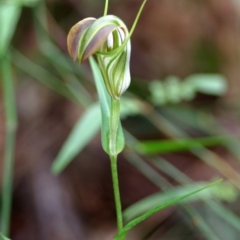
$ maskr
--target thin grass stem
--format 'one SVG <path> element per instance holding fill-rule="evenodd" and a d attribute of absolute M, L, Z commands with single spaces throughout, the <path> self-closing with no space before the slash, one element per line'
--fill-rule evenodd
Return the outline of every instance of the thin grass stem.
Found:
<path fill-rule="evenodd" d="M 108 15 L 107 14 L 108 8 L 108 0 L 105 0 L 105 4 L 103 17 L 104 16 Z"/>
<path fill-rule="evenodd" d="M 11 211 L 12 197 L 12 187 L 13 177 L 14 159 L 14 155 L 16 132 L 17 122 L 13 83 L 12 77 L 11 66 L 9 55 L 0 60 L 0 66 L 2 74 L 3 92 L 4 103 L 5 113 L 5 122 L 6 124 L 5 129 L 6 133 L 5 140 L 5 145 L 3 163 L 3 179 L 2 194 L 1 217 L 1 231 L 5 236 L 9 236 L 10 222 Z"/>

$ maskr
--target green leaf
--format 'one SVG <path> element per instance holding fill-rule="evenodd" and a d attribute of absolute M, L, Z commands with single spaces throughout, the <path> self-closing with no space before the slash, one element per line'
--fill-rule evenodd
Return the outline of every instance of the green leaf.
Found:
<path fill-rule="evenodd" d="M 1 240 L 11 240 L 5 236 L 1 233 L 0 232 Z"/>
<path fill-rule="evenodd" d="M 106 153 L 110 154 L 109 145 L 110 119 L 111 98 L 110 97 L 106 89 L 105 84 L 100 71 L 96 62 L 93 57 L 90 57 L 89 59 L 97 89 L 101 108 L 102 120 L 102 129 L 101 133 L 102 139 L 102 144 L 103 148 Z M 124 147 L 124 138 L 120 121 L 119 122 L 119 126 L 117 136 L 117 153 L 121 152 Z"/>
<path fill-rule="evenodd" d="M 124 210 L 123 216 L 125 221 L 128 221 L 140 215 L 154 207 L 155 207 L 161 202 L 166 202 L 178 196 L 182 196 L 197 189 L 201 188 L 207 185 L 205 184 L 207 183 L 190 183 L 192 184 L 187 184 L 182 186 L 174 187 L 176 188 L 171 188 L 163 192 L 153 194 L 135 203 L 128 208 Z M 228 191 L 228 187 L 224 183 L 205 190 L 196 195 L 192 195 L 192 196 L 182 201 L 183 203 L 188 202 L 190 202 L 202 200 L 206 200 L 206 201 L 212 198 L 218 198 L 221 200 L 225 198 L 225 191 Z M 222 195 L 218 195 L 218 190 L 221 189 Z"/>
<path fill-rule="evenodd" d="M 26 6 L 31 7 L 39 1 L 40 0 L 3 0 L 3 1 L 1 0 L 0 3 L 0 4 L 2 3 L 9 4 L 17 6 Z"/>
<path fill-rule="evenodd" d="M 3 54 L 4 55 L 8 48 L 13 35 L 19 18 L 21 10 L 21 6 L 13 4 L 10 4 L 6 2 L 4 3 L 0 3 L 0 23 L 1 21 L 0 34 L 1 38 L 0 45 L 0 58 Z"/>
<path fill-rule="evenodd" d="M 177 197 L 173 199 L 159 205 L 153 208 L 142 215 L 136 218 L 125 225 L 122 230 L 116 237 L 115 239 L 120 239 L 127 234 L 128 231 L 135 226 L 151 216 L 159 211 L 177 203 L 199 192 L 216 184 L 222 181 L 223 180 L 219 180 L 217 181 L 212 183 L 199 189 L 193 191 L 180 197 Z"/>
<path fill-rule="evenodd" d="M 79 96 L 79 92 L 71 86 L 66 83 L 64 83 L 54 75 L 51 73 L 47 71 L 42 67 L 36 64 L 16 50 L 13 50 L 13 58 L 12 58 L 15 65 L 24 72 L 25 72 L 30 76 L 37 80 L 51 89 L 70 100 L 76 103 L 81 103 L 81 96 Z"/>
<path fill-rule="evenodd" d="M 188 150 L 193 149 L 200 148 L 203 146 L 209 146 L 207 147 L 224 144 L 231 140 L 231 136 L 213 136 L 215 137 L 195 138 L 184 139 L 164 140 L 160 140 L 150 141 L 138 142 L 137 144 L 132 146 L 135 150 L 143 154 L 155 154 L 171 152 L 175 152 Z"/>
<path fill-rule="evenodd" d="M 100 128 L 101 124 L 101 119 L 100 115 L 99 104 L 94 104 L 86 110 L 86 111 L 76 124 L 73 129 L 68 138 L 61 149 L 53 163 L 52 168 L 52 172 L 56 174 L 57 174 L 61 173 L 64 169 L 80 152 L 93 138 L 97 133 Z"/>

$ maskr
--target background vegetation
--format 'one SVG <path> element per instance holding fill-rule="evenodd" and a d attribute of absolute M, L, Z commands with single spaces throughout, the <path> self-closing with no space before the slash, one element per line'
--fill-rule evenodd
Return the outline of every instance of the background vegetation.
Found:
<path fill-rule="evenodd" d="M 199 1 L 179 0 L 150 0 L 146 5 L 132 39 L 132 54 L 131 63 L 132 83 L 123 100 L 122 115 L 127 147 L 118 159 L 120 187 L 125 220 L 130 219 L 157 203 L 200 187 L 208 181 L 224 177 L 224 183 L 199 194 L 175 207 L 169 208 L 153 216 L 130 233 L 128 239 L 195 240 L 237 240 L 240 233 L 240 210 L 239 206 L 240 166 L 239 136 L 240 128 L 239 110 L 240 42 L 240 4 L 233 0 L 203 0 Z M 10 233 L 12 240 L 42 240 L 111 239 L 115 232 L 115 213 L 109 162 L 108 157 L 101 148 L 99 129 L 99 116 L 96 111 L 86 112 L 86 109 L 93 109 L 97 99 L 93 78 L 88 63 L 81 66 L 71 60 L 67 52 L 66 37 L 71 26 L 85 17 L 97 17 L 102 16 L 104 1 L 99 0 L 10 0 L 0 0 L 0 54 L 2 62 L 11 64 L 7 75 L 3 63 L 1 69 L 1 90 L 5 89 L 3 77 L 14 84 L 18 123 L 14 161 L 13 204 Z M 110 0 L 109 12 L 122 18 L 130 28 L 141 2 L 132 0 Z M 4 156 L 4 142 L 7 134 L 14 134 L 14 129 L 4 116 L 4 99 L 8 96 L 0 99 L 0 153 Z M 72 135 L 67 144 L 72 148 L 62 148 L 73 127 L 80 134 Z M 51 168 L 56 172 L 63 171 L 57 176 L 52 173 Z M 128 207 L 137 202 L 137 206 Z"/>

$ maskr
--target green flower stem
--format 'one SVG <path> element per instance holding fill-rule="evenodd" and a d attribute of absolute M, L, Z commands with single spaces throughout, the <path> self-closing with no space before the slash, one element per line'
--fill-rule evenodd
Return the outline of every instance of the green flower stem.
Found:
<path fill-rule="evenodd" d="M 109 145 L 110 154 L 111 166 L 112 177 L 114 194 L 116 211 L 118 232 L 122 230 L 123 226 L 122 213 L 120 195 L 118 178 L 117 167 L 117 134 L 119 125 L 120 113 L 120 100 L 118 100 L 111 98 L 110 121 Z"/>
<path fill-rule="evenodd" d="M 117 222 L 118 232 L 120 232 L 122 230 L 123 226 L 122 212 L 121 203 L 119 187 L 118 177 L 117 168 L 117 157 L 111 156 L 110 155 L 111 164 L 111 168 L 112 176 L 113 186 L 115 202 L 116 212 L 117 218 Z"/>
<path fill-rule="evenodd" d="M 14 88 L 12 79 L 11 64 L 8 56 L 7 56 L 0 60 L 0 66 L 2 74 L 3 93 L 5 113 L 6 130 L 5 145 L 4 155 L 3 178 L 2 194 L 1 215 L 1 231 L 5 236 L 9 236 L 9 229 L 11 212 L 12 196 L 12 189 L 13 173 L 14 159 L 15 137 L 16 133 L 17 121 L 15 105 L 14 92 Z"/>

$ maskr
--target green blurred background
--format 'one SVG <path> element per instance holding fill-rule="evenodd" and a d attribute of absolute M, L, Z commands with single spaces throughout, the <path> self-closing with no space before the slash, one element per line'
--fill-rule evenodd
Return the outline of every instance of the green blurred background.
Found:
<path fill-rule="evenodd" d="M 236 0 L 148 0 L 132 38 L 132 50 L 131 65 L 132 83 L 122 100 L 122 116 L 127 146 L 118 161 L 121 196 L 124 210 L 134 203 L 149 196 L 144 202 L 147 206 L 171 197 L 171 191 L 182 194 L 192 190 L 205 182 L 220 178 L 225 179 L 219 186 L 181 204 L 167 209 L 155 215 L 130 232 L 128 239 L 133 240 L 236 240 L 240 239 L 240 140 L 239 82 L 240 70 L 240 2 Z M 109 158 L 102 150 L 100 132 L 89 138 L 89 145 L 84 134 L 80 134 L 69 144 L 75 147 L 75 153 L 65 158 L 67 167 L 57 176 L 51 172 L 51 167 L 74 126 L 81 119 L 87 108 L 98 101 L 92 75 L 88 62 L 81 65 L 72 62 L 67 52 L 66 39 L 69 29 L 77 22 L 86 17 L 99 17 L 103 14 L 104 0 L 0 0 L 0 58 L 7 53 L 11 60 L 12 80 L 14 84 L 18 121 L 15 158 L 13 194 L 13 206 L 11 220 L 11 239 L 16 240 L 111 240 L 115 233 L 115 212 Z M 141 4 L 141 0 L 110 0 L 108 13 L 119 16 L 130 29 Z M 4 150 L 5 127 L 3 98 L 0 98 L 0 152 L 2 157 Z M 86 129 L 97 129 L 95 117 L 88 121 Z M 135 212 L 129 208 L 125 215 L 126 219 L 130 218 Z M 143 206 L 139 205 L 135 210 L 140 212 Z"/>

